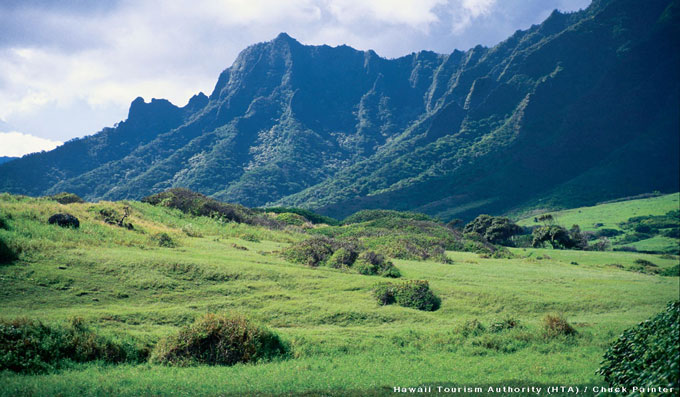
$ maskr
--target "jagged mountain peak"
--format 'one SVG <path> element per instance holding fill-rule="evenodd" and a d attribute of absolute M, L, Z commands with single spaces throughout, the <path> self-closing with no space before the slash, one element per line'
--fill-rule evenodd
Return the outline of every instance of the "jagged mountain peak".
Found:
<path fill-rule="evenodd" d="M 519 32 L 492 48 L 480 46 L 444 55 L 424 50 L 394 59 L 382 58 L 372 50 L 360 51 L 347 46 L 306 46 L 284 33 L 269 41 L 244 48 L 232 65 L 221 73 L 210 98 L 199 92 L 181 109 L 165 100 L 136 98 L 131 105 L 128 119 L 112 129 L 66 144 L 54 151 L 12 161 L 0 167 L 0 190 L 35 195 L 69 190 L 89 199 L 137 198 L 171 187 L 186 187 L 223 200 L 252 205 L 276 204 L 309 207 L 340 217 L 365 207 L 419 210 L 444 218 L 473 216 L 481 212 L 499 213 L 518 206 L 540 203 L 579 205 L 653 190 L 678 191 L 678 107 L 680 50 L 669 34 L 678 21 L 667 0 L 650 0 L 641 12 L 631 0 L 597 0 L 586 11 L 573 13 L 553 12 L 544 23 Z"/>

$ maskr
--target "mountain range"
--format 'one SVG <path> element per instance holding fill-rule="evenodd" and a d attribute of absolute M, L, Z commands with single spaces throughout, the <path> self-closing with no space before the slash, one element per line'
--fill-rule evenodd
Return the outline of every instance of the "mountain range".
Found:
<path fill-rule="evenodd" d="M 182 108 L 163 99 L 133 100 L 126 120 L 90 136 L 73 140 L 49 152 L 37 153 L 0 165 L 0 191 L 37 196 L 67 191 L 91 200 L 137 199 L 173 187 L 185 187 L 225 201 L 252 206 L 276 205 L 302 207 L 340 218 L 361 209 L 380 208 L 420 211 L 443 219 L 468 218 L 483 212 L 498 214 L 523 208 L 583 206 L 614 198 L 654 191 L 673 192 L 680 190 L 680 110 L 680 6 L 678 0 L 594 0 L 587 9 L 572 13 L 553 12 L 543 23 L 518 32 L 492 48 L 479 46 L 446 54 L 423 51 L 395 59 L 383 59 L 373 51 L 359 51 L 347 46 L 305 46 L 283 32 L 273 40 L 247 47 L 219 77 L 211 95 L 197 94 Z"/>

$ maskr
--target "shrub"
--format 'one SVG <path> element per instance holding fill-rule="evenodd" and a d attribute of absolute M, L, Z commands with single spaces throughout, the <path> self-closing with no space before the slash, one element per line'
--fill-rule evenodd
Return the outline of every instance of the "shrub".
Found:
<path fill-rule="evenodd" d="M 497 244 L 508 244 L 510 238 L 514 235 L 521 233 L 524 230 L 506 217 L 494 217 L 486 214 L 482 214 L 466 225 L 463 230 L 464 233 L 476 233 L 483 237 L 489 242 Z"/>
<path fill-rule="evenodd" d="M 606 237 L 610 238 L 611 237 L 615 237 L 624 233 L 623 231 L 617 229 L 605 228 L 597 231 L 594 236 L 598 238 L 601 237 Z"/>
<path fill-rule="evenodd" d="M 102 220 L 108 224 L 126 228 L 131 230 L 135 227 L 130 223 L 124 220 L 130 216 L 130 208 L 126 206 L 124 208 L 124 214 L 122 215 L 117 211 L 113 208 L 100 208 L 98 212 L 98 218 Z"/>
<path fill-rule="evenodd" d="M 680 276 L 680 264 L 676 264 L 675 266 L 668 268 L 664 269 L 659 273 L 661 276 L 676 277 Z"/>
<path fill-rule="evenodd" d="M 335 251 L 327 261 L 327 265 L 333 268 L 337 268 L 350 267 L 354 264 L 358 256 L 357 252 L 351 249 L 341 247 Z"/>
<path fill-rule="evenodd" d="M 609 348 L 605 354 L 598 373 L 603 376 L 608 384 L 612 386 L 666 387 L 673 387 L 677 388 L 680 381 L 680 373 L 677 366 L 680 361 L 680 345 L 678 341 L 680 337 L 680 300 L 669 303 L 664 312 L 625 331 Z"/>
<path fill-rule="evenodd" d="M 665 237 L 672 238 L 680 238 L 680 228 L 675 227 L 675 228 L 666 229 L 661 232 L 661 235 Z"/>
<path fill-rule="evenodd" d="M 382 210 L 379 209 L 375 210 L 361 210 L 349 216 L 343 220 L 342 224 L 346 225 L 371 221 L 382 218 L 400 219 L 424 221 L 433 221 L 434 219 L 427 215 L 413 212 L 389 210 Z"/>
<path fill-rule="evenodd" d="M 472 336 L 477 336 L 484 333 L 486 331 L 486 327 L 476 319 L 468 321 L 461 326 L 458 331 L 465 337 Z"/>
<path fill-rule="evenodd" d="M 82 198 L 75 194 L 66 192 L 62 192 L 54 195 L 48 196 L 46 198 L 57 202 L 61 204 L 82 203 L 86 202 Z"/>
<path fill-rule="evenodd" d="M 142 201 L 153 205 L 179 209 L 183 212 L 197 216 L 206 216 L 241 223 L 253 223 L 248 221 L 253 217 L 254 213 L 250 210 L 240 205 L 223 203 L 196 192 L 182 188 L 174 188 L 160 193 L 144 197 Z"/>
<path fill-rule="evenodd" d="M 157 243 L 158 246 L 163 247 L 171 248 L 176 247 L 176 244 L 174 240 L 167 233 L 163 232 L 159 233 L 158 233 L 153 236 L 153 240 Z"/>
<path fill-rule="evenodd" d="M 581 238 L 574 238 L 576 232 L 573 228 L 571 232 L 563 227 L 555 225 L 551 225 L 549 226 L 543 226 L 534 229 L 532 233 L 533 238 L 532 243 L 532 247 L 542 247 L 547 242 L 554 248 L 564 249 L 577 248 L 582 248 L 582 242 Z"/>
<path fill-rule="evenodd" d="M 543 319 L 543 324 L 544 334 L 548 337 L 567 336 L 571 336 L 577 333 L 575 329 L 569 324 L 565 318 L 559 315 L 555 315 L 547 314 Z"/>
<path fill-rule="evenodd" d="M 494 322 L 490 327 L 490 331 L 495 333 L 500 332 L 518 327 L 520 326 L 519 320 L 515 319 L 511 317 L 506 317 L 505 319 Z"/>
<path fill-rule="evenodd" d="M 154 350 L 151 358 L 152 362 L 171 365 L 188 365 L 197 364 L 220 365 L 230 365 L 267 360 L 286 355 L 288 351 L 287 347 L 275 333 L 265 328 L 253 324 L 242 316 L 236 315 L 229 316 L 214 314 L 207 314 L 197 319 L 193 324 L 183 328 L 176 334 L 161 340 Z"/>
<path fill-rule="evenodd" d="M 302 226 L 309 222 L 305 217 L 297 214 L 285 212 L 286 213 L 281 213 L 276 216 L 276 219 L 281 222 L 288 225 L 298 226 Z"/>
<path fill-rule="evenodd" d="M 373 293 L 377 300 L 380 305 L 388 305 L 392 304 L 396 302 L 394 295 L 395 290 L 393 284 L 389 283 L 390 284 L 381 284 L 374 286 Z"/>
<path fill-rule="evenodd" d="M 311 211 L 305 209 L 297 208 L 272 207 L 270 208 L 266 208 L 262 211 L 271 212 L 279 214 L 284 213 L 291 213 L 299 215 L 303 217 L 307 220 L 313 224 L 325 224 L 333 226 L 339 225 L 339 221 L 333 218 L 317 214 Z"/>
<path fill-rule="evenodd" d="M 318 266 L 333 254 L 333 240 L 326 237 L 314 237 L 314 238 L 302 241 L 291 246 L 283 250 L 283 256 L 288 260 L 295 263 L 304 264 L 310 266 Z"/>
<path fill-rule="evenodd" d="M 399 270 L 390 261 L 386 261 L 383 255 L 371 251 L 367 251 L 360 254 L 353 267 L 361 274 L 368 275 L 380 275 L 386 277 L 397 278 L 401 276 Z"/>
<path fill-rule="evenodd" d="M 74 216 L 70 214 L 62 214 L 61 213 L 50 216 L 48 220 L 48 224 L 56 224 L 61 227 L 66 227 L 79 228 L 80 224 L 79 219 Z"/>
<path fill-rule="evenodd" d="M 395 297 L 396 304 L 404 307 L 408 307 L 420 310 L 429 311 L 435 311 L 440 307 L 441 301 L 429 288 L 429 283 L 424 280 L 411 280 L 404 283 L 399 284 L 396 286 Z"/>
<path fill-rule="evenodd" d="M 426 311 L 434 311 L 440 308 L 441 300 L 429 288 L 429 283 L 424 280 L 410 280 L 405 282 L 396 284 L 388 283 L 379 285 L 374 288 L 373 293 L 380 305 L 386 305 L 394 303 L 401 306 Z"/>
<path fill-rule="evenodd" d="M 634 262 L 635 264 L 646 267 L 657 267 L 657 265 L 648 260 L 642 259 L 636 259 Z"/>
<path fill-rule="evenodd" d="M 133 362 L 142 362 L 148 356 L 148 350 L 131 339 L 118 340 L 102 336 L 91 330 L 79 319 L 73 319 L 68 326 L 48 325 L 36 320 L 22 319 L 9 320 L 0 320 L 0 371 L 7 370 L 23 373 L 38 373 L 58 368 L 70 362 L 84 362 L 98 360 L 112 363 Z"/>
<path fill-rule="evenodd" d="M 10 263 L 14 261 L 18 258 L 18 254 L 5 242 L 0 235 L 0 264 Z"/>
<path fill-rule="evenodd" d="M 9 223 L 6 218 L 8 218 L 10 217 L 6 215 L 1 212 L 0 213 L 0 229 L 9 230 Z"/>

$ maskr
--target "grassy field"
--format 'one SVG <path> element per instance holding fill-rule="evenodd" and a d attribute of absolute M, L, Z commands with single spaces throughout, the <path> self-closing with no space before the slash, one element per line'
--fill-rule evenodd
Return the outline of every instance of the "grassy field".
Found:
<path fill-rule="evenodd" d="M 604 204 L 588 207 L 583 207 L 553 212 L 546 212 L 555 218 L 556 223 L 568 227 L 574 224 L 578 224 L 583 231 L 594 231 L 607 228 L 612 229 L 620 229 L 619 223 L 627 221 L 631 217 L 647 215 L 663 215 L 670 211 L 677 210 L 680 208 L 680 193 L 675 193 L 649 198 L 622 201 Z M 535 224 L 533 215 L 518 219 L 517 224 L 524 226 L 531 226 Z"/>
<path fill-rule="evenodd" d="M 568 228 L 574 225 L 579 225 L 581 230 L 596 233 L 608 229 L 612 229 L 623 233 L 609 238 L 614 247 L 625 247 L 645 252 L 673 253 L 677 254 L 680 249 L 677 238 L 671 238 L 656 234 L 640 236 L 629 240 L 625 239 L 636 233 L 630 228 L 623 228 L 622 225 L 631 218 L 643 216 L 661 216 L 680 209 L 680 192 L 648 198 L 622 201 L 591 206 L 545 213 L 553 216 L 555 223 Z M 517 223 L 522 226 L 532 226 L 542 224 L 535 220 L 535 214 L 521 218 Z M 676 216 L 676 228 L 679 221 Z"/>
<path fill-rule="evenodd" d="M 1 319 L 28 317 L 56 324 L 78 315 L 102 334 L 130 336 L 149 347 L 206 312 L 238 312 L 275 330 L 292 348 L 292 357 L 271 362 L 220 367 L 201 366 L 181 368 L 147 364 L 73 364 L 69 368 L 38 375 L 23 375 L 7 371 L 0 373 L 0 395 L 80 395 L 390 395 L 394 386 L 498 386 L 603 385 L 596 371 L 608 345 L 625 329 L 652 316 L 680 294 L 677 278 L 635 272 L 635 260 L 644 259 L 665 270 L 678 264 L 678 257 L 619 252 L 562 251 L 539 249 L 514 249 L 512 259 L 493 259 L 466 252 L 446 252 L 453 264 L 424 261 L 393 260 L 405 279 L 425 279 L 442 301 L 441 309 L 430 313 L 397 306 L 379 306 L 370 290 L 385 279 L 325 267 L 313 268 L 286 262 L 277 251 L 307 236 L 298 228 L 275 230 L 187 215 L 178 211 L 135 202 L 61 205 L 53 201 L 0 195 L 0 214 L 8 226 L 0 231 L 0 238 L 22 251 L 17 261 L 0 266 Z M 543 332 L 542 321 L 546 314 L 562 314 L 576 328 L 578 335 L 550 337 Z M 102 207 L 122 212 L 129 205 L 133 230 L 107 224 L 97 215 Z M 67 229 L 45 224 L 48 217 L 55 212 L 69 212 L 80 219 L 80 229 Z M 175 248 L 157 246 L 157 234 L 166 232 L 176 244 Z M 500 332 L 492 332 L 493 324 L 511 319 L 520 325 Z"/>

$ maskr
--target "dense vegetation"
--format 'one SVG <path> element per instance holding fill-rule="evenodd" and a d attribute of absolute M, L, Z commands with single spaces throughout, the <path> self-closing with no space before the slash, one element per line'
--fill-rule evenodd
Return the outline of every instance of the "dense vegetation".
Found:
<path fill-rule="evenodd" d="M 568 208 L 655 190 L 674 192 L 680 190 L 678 100 L 680 59 L 678 9 L 676 0 L 648 0 L 643 7 L 631 0 L 595 0 L 586 10 L 568 14 L 554 12 L 542 23 L 516 33 L 491 49 L 480 46 L 444 55 L 423 51 L 395 59 L 381 58 L 372 51 L 358 51 L 348 47 L 304 46 L 285 34 L 243 50 L 232 66 L 221 73 L 210 97 L 199 93 L 180 109 L 165 100 L 133 100 L 127 119 L 114 127 L 67 143 L 50 152 L 33 154 L 0 165 L 0 191 L 38 196 L 70 191 L 88 200 L 140 198 L 173 187 L 184 187 L 221 200 L 251 206 L 306 207 L 339 219 L 362 209 L 384 208 L 422 212 L 446 221 L 454 217 L 470 220 L 481 213 L 500 214 L 508 210 L 527 207 Z"/>
<path fill-rule="evenodd" d="M 177 334 L 168 337 L 158 342 L 151 357 L 152 362 L 182 366 L 195 364 L 226 365 L 254 362 L 285 356 L 288 349 L 276 334 L 260 326 L 255 325 L 243 317 L 238 315 L 229 316 L 212 314 L 207 314 L 190 325 L 181 329 Z"/>
<path fill-rule="evenodd" d="M 660 388 L 664 387 L 677 389 L 680 384 L 680 343 L 680 300 L 668 304 L 665 311 L 648 320 L 643 322 L 632 328 L 625 331 L 606 352 L 599 372 L 611 386 L 631 386 Z"/>
<path fill-rule="evenodd" d="M 0 236 L 14 256 L 0 267 L 1 324 L 18 324 L 2 331 L 12 354 L 2 355 L 7 371 L 0 371 L 0 395 L 168 395 L 390 394 L 392 385 L 418 385 L 425 379 L 444 384 L 476 381 L 493 386 L 511 381 L 523 384 L 602 384 L 605 379 L 595 374 L 603 353 L 617 335 L 658 311 L 679 293 L 677 276 L 660 276 L 678 265 L 678 257 L 630 252 L 570 250 L 525 247 L 498 248 L 480 235 L 416 215 L 385 212 L 366 220 L 341 226 L 235 222 L 209 211 L 197 216 L 190 208 L 203 208 L 204 197 L 191 195 L 200 205 L 167 206 L 175 198 L 153 204 L 134 201 L 61 204 L 51 199 L 0 194 Z M 410 241 L 415 248 L 440 247 L 442 257 L 400 259 L 374 248 L 397 252 L 397 241 Z M 287 259 L 286 254 L 308 244 L 311 252 L 326 252 L 317 267 Z M 79 228 L 53 226 L 47 221 L 55 213 L 68 213 L 79 220 Z M 402 276 L 396 280 L 366 276 L 386 264 L 392 262 Z M 245 214 L 275 220 L 281 214 L 246 209 Z M 250 365 L 207 366 L 202 364 L 229 364 L 239 361 Z M 466 244 L 481 249 L 464 251 Z"/>
<path fill-rule="evenodd" d="M 148 355 L 148 347 L 139 345 L 133 338 L 108 337 L 100 335 L 89 329 L 80 318 L 73 318 L 68 325 L 49 325 L 36 320 L 20 318 L 15 320 L 0 320 L 0 371 L 5 370 L 24 373 L 38 373 L 69 366 L 69 364 L 79 362 L 98 361 L 110 363 L 122 363 L 126 362 L 137 363 L 145 361 Z"/>

